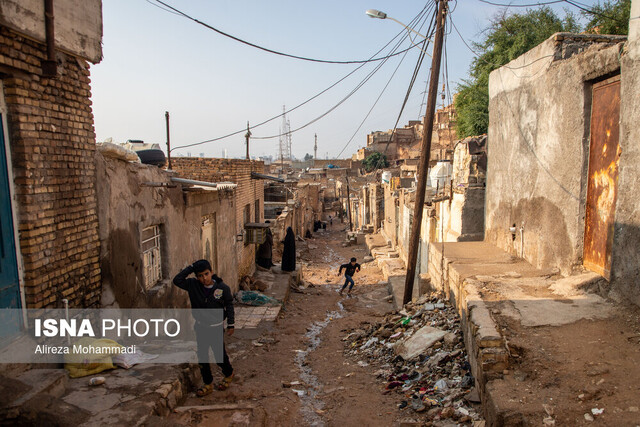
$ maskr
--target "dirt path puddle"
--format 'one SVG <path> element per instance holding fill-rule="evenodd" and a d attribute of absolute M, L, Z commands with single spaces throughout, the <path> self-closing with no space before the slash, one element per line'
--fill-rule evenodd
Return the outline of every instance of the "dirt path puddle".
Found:
<path fill-rule="evenodd" d="M 317 348 L 321 342 L 320 334 L 329 324 L 332 320 L 342 318 L 344 310 L 342 303 L 338 302 L 339 310 L 328 312 L 324 320 L 315 322 L 308 328 L 308 332 L 304 335 L 308 340 L 307 349 L 298 351 L 295 361 L 300 371 L 300 379 L 305 387 L 295 387 L 294 390 L 298 395 L 301 401 L 301 412 L 306 422 L 312 426 L 325 426 L 324 420 L 319 416 L 318 412 L 322 410 L 325 404 L 317 395 L 321 392 L 322 386 L 317 377 L 313 374 L 312 370 L 307 361 L 307 356 Z"/>

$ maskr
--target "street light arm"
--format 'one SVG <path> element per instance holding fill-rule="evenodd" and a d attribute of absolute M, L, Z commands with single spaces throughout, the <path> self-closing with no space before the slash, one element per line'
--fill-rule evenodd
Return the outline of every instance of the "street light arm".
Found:
<path fill-rule="evenodd" d="M 423 38 L 424 39 L 428 39 L 433 42 L 434 41 L 418 32 L 412 28 L 404 24 L 400 21 L 394 18 L 389 16 L 385 13 L 374 9 L 370 9 L 365 12 L 368 16 L 372 18 L 383 19 L 389 19 L 399 24 L 405 28 L 408 32 L 409 39 L 412 45 L 418 47 L 422 52 L 431 57 L 431 55 L 423 50 L 414 40 L 411 36 L 411 32 Z"/>
<path fill-rule="evenodd" d="M 389 19 L 399 24 L 409 31 L 423 38 L 423 39 L 427 39 L 428 37 L 425 36 L 408 26 L 404 24 L 396 19 L 387 15 L 385 19 Z"/>

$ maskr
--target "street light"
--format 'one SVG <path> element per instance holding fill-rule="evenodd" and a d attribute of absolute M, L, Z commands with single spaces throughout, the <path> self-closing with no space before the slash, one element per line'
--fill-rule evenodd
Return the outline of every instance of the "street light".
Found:
<path fill-rule="evenodd" d="M 373 18 L 385 19 L 387 16 L 387 14 L 383 12 L 374 9 L 370 9 L 365 12 L 368 16 L 369 16 Z"/>
<path fill-rule="evenodd" d="M 389 19 L 399 24 L 409 31 L 416 34 L 424 39 L 429 39 L 425 36 L 399 21 L 383 12 L 375 9 L 370 9 L 365 12 L 368 16 L 372 18 L 383 19 Z M 412 39 L 411 41 L 416 45 Z"/>

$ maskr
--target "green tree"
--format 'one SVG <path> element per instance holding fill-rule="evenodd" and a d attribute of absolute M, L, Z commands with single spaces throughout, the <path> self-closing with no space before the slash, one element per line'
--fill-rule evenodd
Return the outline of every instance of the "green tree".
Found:
<path fill-rule="evenodd" d="M 378 152 L 374 152 L 365 158 L 362 163 L 364 168 L 366 172 L 372 172 L 373 170 L 388 167 L 389 164 L 386 156 Z"/>
<path fill-rule="evenodd" d="M 631 0 L 619 0 L 609 1 L 605 0 L 602 5 L 599 3 L 591 7 L 589 11 L 583 10 L 581 14 L 591 20 L 586 25 L 586 31 L 591 33 L 606 34 L 627 35 L 630 16 Z"/>
<path fill-rule="evenodd" d="M 306 153 L 304 157 L 304 161 L 308 161 L 313 159 L 313 156 L 308 153 Z"/>
<path fill-rule="evenodd" d="M 518 57 L 539 44 L 556 32 L 579 32 L 580 28 L 575 17 L 572 13 L 565 11 L 565 17 L 560 19 L 548 6 L 535 9 L 530 9 L 521 14 L 510 13 L 506 10 L 494 17 L 481 42 L 474 44 L 475 51 L 480 54 L 472 63 L 470 69 L 470 77 L 457 87 L 458 93 L 455 103 L 458 135 L 460 138 L 487 133 L 489 121 L 488 108 L 489 101 L 488 86 L 490 72 Z"/>

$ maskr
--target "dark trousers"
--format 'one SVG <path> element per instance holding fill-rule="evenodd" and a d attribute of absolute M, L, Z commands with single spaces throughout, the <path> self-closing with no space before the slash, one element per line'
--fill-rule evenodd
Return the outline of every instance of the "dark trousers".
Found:
<path fill-rule="evenodd" d="M 355 283 L 351 276 L 345 274 L 345 282 L 342 288 L 343 291 L 347 286 L 349 284 L 350 284 L 349 289 L 350 292 Z"/>
<path fill-rule="evenodd" d="M 209 349 L 214 349 L 214 345 L 219 344 L 220 341 L 216 342 L 216 334 L 220 334 L 221 329 L 223 333 L 223 326 L 209 327 L 211 326 L 196 326 L 195 328 L 197 344 L 197 356 L 200 363 L 199 364 L 201 374 L 204 384 L 211 384 L 213 381 L 211 366 L 209 362 Z M 223 340 L 222 343 L 223 358 L 222 362 L 217 364 L 221 369 L 224 376 L 227 377 L 233 373 L 233 368 L 230 362 Z"/>

